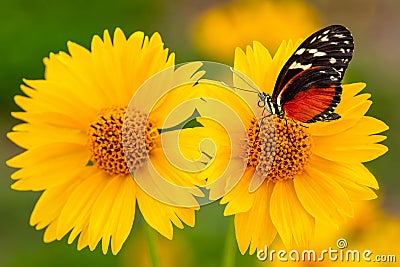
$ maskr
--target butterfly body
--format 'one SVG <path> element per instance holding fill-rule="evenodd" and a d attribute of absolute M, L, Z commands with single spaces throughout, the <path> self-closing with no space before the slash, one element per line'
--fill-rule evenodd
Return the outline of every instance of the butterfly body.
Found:
<path fill-rule="evenodd" d="M 271 96 L 263 92 L 258 92 L 258 106 L 268 110 L 270 114 L 274 114 L 281 117 L 285 114 L 289 118 L 305 123 L 311 123 L 319 121 L 329 121 L 339 119 L 340 115 L 334 112 L 341 99 L 342 87 L 341 83 L 345 72 L 351 59 L 354 48 L 353 39 L 349 30 L 343 26 L 339 25 L 331 25 L 316 32 L 310 36 L 301 44 L 287 61 L 280 72 L 277 79 L 273 92 Z"/>
<path fill-rule="evenodd" d="M 284 110 L 280 108 L 276 102 L 277 101 L 273 101 L 270 95 L 269 95 L 264 92 L 260 92 L 259 94 L 258 92 L 258 106 L 265 109 L 266 107 L 271 115 L 273 114 L 276 115 L 280 117 L 283 115 L 284 115 Z"/>

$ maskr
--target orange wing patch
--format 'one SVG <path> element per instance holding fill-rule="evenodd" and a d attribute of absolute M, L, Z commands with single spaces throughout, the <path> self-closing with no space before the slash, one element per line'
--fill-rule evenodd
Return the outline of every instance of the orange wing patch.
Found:
<path fill-rule="evenodd" d="M 289 101 L 284 104 L 284 109 L 287 116 L 301 122 L 305 123 L 317 116 L 318 116 L 325 112 L 331 105 L 336 94 L 336 89 L 335 85 L 327 88 L 311 88 L 305 91 L 299 92 L 294 99 Z"/>

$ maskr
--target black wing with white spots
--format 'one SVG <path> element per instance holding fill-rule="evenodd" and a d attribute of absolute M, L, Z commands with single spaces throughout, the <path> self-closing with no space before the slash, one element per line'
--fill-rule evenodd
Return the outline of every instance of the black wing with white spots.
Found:
<path fill-rule="evenodd" d="M 310 36 L 298 47 L 294 53 L 288 60 L 283 67 L 279 75 L 271 98 L 280 106 L 284 107 L 284 103 L 292 100 L 300 92 L 306 90 L 307 84 L 302 85 L 297 83 L 297 87 L 287 86 L 291 80 L 298 77 L 303 72 L 310 68 L 317 67 L 329 67 L 338 74 L 334 76 L 340 80 L 335 80 L 335 84 L 341 81 L 352 57 L 354 47 L 353 38 L 350 32 L 346 27 L 339 25 L 331 25 L 316 32 Z M 341 86 L 335 90 L 341 95 Z M 282 92 L 285 90 L 291 90 L 290 94 Z M 329 77 L 323 80 L 329 80 Z M 287 96 L 293 97 L 288 99 Z"/>

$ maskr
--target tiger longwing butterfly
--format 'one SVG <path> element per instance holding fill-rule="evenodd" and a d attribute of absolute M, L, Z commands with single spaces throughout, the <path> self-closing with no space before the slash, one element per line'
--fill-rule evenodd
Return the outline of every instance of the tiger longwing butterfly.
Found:
<path fill-rule="evenodd" d="M 287 117 L 305 123 L 311 123 L 319 121 L 329 121 L 339 119 L 340 115 L 333 112 L 341 100 L 342 87 L 341 83 L 345 72 L 352 57 L 354 46 L 352 35 L 348 29 L 341 25 L 331 25 L 320 30 L 311 35 L 301 44 L 287 61 L 279 73 L 273 92 L 271 96 L 263 92 L 258 92 L 258 105 L 264 108 L 268 108 L 271 114 L 275 114 L 279 116 L 286 114 Z"/>
<path fill-rule="evenodd" d="M 314 33 L 305 40 L 296 50 L 283 66 L 278 76 L 272 95 L 269 95 L 264 92 L 254 91 L 258 93 L 258 106 L 263 108 L 261 124 L 267 116 L 274 115 L 274 114 L 282 118 L 286 113 L 286 117 L 296 120 L 302 123 L 313 123 L 319 121 L 330 121 L 339 119 L 340 115 L 334 112 L 341 99 L 342 87 L 341 83 L 345 72 L 352 57 L 354 46 L 352 35 L 346 27 L 339 25 L 331 25 L 320 30 Z M 266 177 L 254 176 L 249 186 L 249 191 L 252 192 L 258 188 Z M 270 114 L 266 115 L 264 113 L 267 109 Z"/>

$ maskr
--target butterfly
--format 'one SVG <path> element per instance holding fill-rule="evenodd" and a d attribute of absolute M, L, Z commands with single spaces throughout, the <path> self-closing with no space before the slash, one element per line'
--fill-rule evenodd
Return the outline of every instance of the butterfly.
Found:
<path fill-rule="evenodd" d="M 276 81 L 272 95 L 269 95 L 264 92 L 258 92 L 258 106 L 263 108 L 263 113 L 267 107 L 271 116 L 275 114 L 282 118 L 285 113 L 288 118 L 296 120 L 303 123 L 313 123 L 319 121 L 330 121 L 339 119 L 340 115 L 334 112 L 341 99 L 342 89 L 342 80 L 345 72 L 352 58 L 354 47 L 353 38 L 349 30 L 345 27 L 341 25 L 330 25 L 312 34 L 304 41 L 300 45 L 284 65 L 280 72 Z"/>

